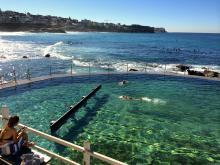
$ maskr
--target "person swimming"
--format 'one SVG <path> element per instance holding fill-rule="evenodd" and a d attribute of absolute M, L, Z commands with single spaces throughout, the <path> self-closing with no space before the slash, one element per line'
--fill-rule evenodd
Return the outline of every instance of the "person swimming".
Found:
<path fill-rule="evenodd" d="M 136 98 L 125 95 L 121 95 L 123 96 L 119 96 L 118 98 L 124 100 L 129 100 L 142 101 L 151 103 L 156 104 L 166 104 L 166 101 L 156 98 L 151 98 L 153 99 L 146 97 Z"/>
<path fill-rule="evenodd" d="M 129 82 L 127 80 L 123 80 L 117 84 L 120 86 L 127 84 Z"/>
<path fill-rule="evenodd" d="M 119 96 L 120 99 L 127 100 L 140 100 L 141 102 L 142 98 L 136 98 L 130 97 L 126 95 Z"/>

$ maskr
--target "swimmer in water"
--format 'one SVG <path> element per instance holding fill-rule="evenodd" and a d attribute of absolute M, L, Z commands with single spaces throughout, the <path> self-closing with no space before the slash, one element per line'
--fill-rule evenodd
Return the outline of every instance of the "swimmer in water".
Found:
<path fill-rule="evenodd" d="M 124 85 L 128 83 L 128 81 L 124 80 L 123 80 L 117 84 L 120 86 Z"/>
<path fill-rule="evenodd" d="M 144 99 L 140 98 L 134 98 L 124 95 L 118 97 L 121 99 L 126 100 L 140 100 L 140 101 Z"/>
<path fill-rule="evenodd" d="M 154 98 L 153 99 L 146 97 L 136 98 L 130 97 L 126 95 L 119 96 L 120 99 L 125 100 L 129 100 L 140 101 L 149 102 L 155 104 L 163 104 L 161 105 L 166 104 L 166 101 L 160 99 Z"/>

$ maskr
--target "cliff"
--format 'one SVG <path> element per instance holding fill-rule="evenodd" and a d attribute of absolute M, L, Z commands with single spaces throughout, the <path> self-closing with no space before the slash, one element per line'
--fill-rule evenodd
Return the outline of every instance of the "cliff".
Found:
<path fill-rule="evenodd" d="M 27 14 L 11 11 L 1 11 L 0 9 L 0 31 L 20 31 L 43 32 L 52 32 L 65 33 L 65 31 L 80 31 L 85 32 L 89 31 L 104 32 L 121 32 L 144 33 L 166 32 L 167 31 L 163 28 L 157 28 L 148 26 L 136 25 L 121 25 L 120 23 L 116 24 L 112 23 L 100 23 L 89 20 L 84 20 L 78 21 L 77 19 L 65 18 L 54 16 L 46 15 L 48 16 L 38 15 L 33 15 L 29 13 L 25 13 Z"/>

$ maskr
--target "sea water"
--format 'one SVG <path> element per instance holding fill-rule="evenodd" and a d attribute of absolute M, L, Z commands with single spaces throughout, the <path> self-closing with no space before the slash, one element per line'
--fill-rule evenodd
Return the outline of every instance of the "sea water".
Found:
<path fill-rule="evenodd" d="M 206 68 L 212 70 L 220 72 L 220 34 L 173 33 L 159 33 L 155 34 L 139 33 L 121 33 L 69 32 L 64 34 L 48 33 L 27 33 L 21 32 L 14 33 L 0 32 L 0 75 L 8 79 L 12 79 L 13 74 L 12 73 L 14 69 L 18 78 L 26 78 L 28 72 L 34 77 L 42 75 L 49 75 L 52 69 L 52 73 L 70 73 L 71 66 L 72 64 L 72 72 L 75 73 L 101 72 L 110 71 L 118 72 L 133 68 L 142 71 L 146 70 L 163 72 L 165 69 L 171 72 L 176 69 L 176 65 L 181 64 L 188 65 L 194 69 L 202 69 Z M 45 58 L 45 54 L 50 54 L 51 58 Z M 24 60 L 23 56 L 27 56 Z"/>
<path fill-rule="evenodd" d="M 220 157 L 219 153 L 220 149 L 220 101 L 220 85 L 218 81 L 211 81 L 167 76 L 138 74 L 116 74 L 114 75 L 99 75 L 68 78 L 64 78 L 35 83 L 19 87 L 0 91 L 0 104 L 8 104 L 11 114 L 20 116 L 22 123 L 39 130 L 50 134 L 50 122 L 57 119 L 68 110 L 69 106 L 79 101 L 81 97 L 87 94 L 96 86 L 101 83 L 103 87 L 90 100 L 57 131 L 54 135 L 76 144 L 83 145 L 83 141 L 89 141 L 93 150 L 127 163 L 130 164 L 185 164 L 220 164 Z M 60 154 L 81 162 L 82 160 L 82 154 L 72 150 L 34 136 L 30 136 L 32 140 L 41 146 Z M 121 86 L 117 83 L 123 79 L 128 80 L 127 84 Z M 124 95 L 135 99 L 120 99 L 119 97 Z M 102 164 L 102 163 L 92 158 L 92 164 Z M 54 164 L 60 164 L 55 161 Z"/>

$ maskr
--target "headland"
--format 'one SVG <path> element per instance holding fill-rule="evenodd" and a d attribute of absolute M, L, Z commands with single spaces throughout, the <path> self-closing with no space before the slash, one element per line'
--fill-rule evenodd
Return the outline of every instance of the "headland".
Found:
<path fill-rule="evenodd" d="M 76 19 L 59 17 L 58 16 L 54 16 L 46 15 L 48 16 L 40 15 L 35 15 L 28 13 L 21 13 L 13 11 L 1 11 L 0 9 L 0 31 L 13 32 L 21 31 L 34 32 L 45 32 L 64 33 L 67 31 L 90 32 L 117 32 L 140 33 L 158 33 L 158 32 L 162 33 L 166 32 L 165 28 L 159 28 L 148 26 L 144 26 L 135 24 L 131 25 L 127 25 L 118 23 L 117 24 L 104 22 L 101 23 L 85 19 L 80 21 Z"/>

